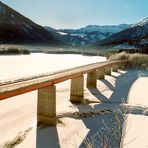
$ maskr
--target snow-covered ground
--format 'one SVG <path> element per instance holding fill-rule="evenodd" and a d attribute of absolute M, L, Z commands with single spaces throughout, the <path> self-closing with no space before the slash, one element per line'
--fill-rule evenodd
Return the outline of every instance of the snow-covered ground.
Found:
<path fill-rule="evenodd" d="M 107 59 L 103 57 L 93 56 L 71 55 L 72 54 L 67 55 L 49 54 L 36 54 L 17 56 L 0 56 L 0 65 L 1 69 L 0 76 L 0 81 L 3 81 L 5 79 L 10 79 L 25 76 L 44 73 L 49 72 L 57 71 L 74 67 L 87 64 L 106 60 Z M 0 116 L 1 121 L 0 124 L 0 145 L 5 142 L 12 139 L 21 131 L 22 131 L 27 127 L 34 127 L 32 131 L 31 132 L 31 136 L 34 139 L 30 138 L 27 139 L 31 139 L 31 144 L 29 143 L 27 144 L 31 147 L 35 147 L 36 140 L 35 136 L 36 132 L 35 130 L 36 120 L 36 115 L 37 95 L 37 91 L 33 91 L 35 92 L 28 93 L 7 99 L 7 100 L 0 101 L 0 109 L 1 107 Z M 65 85 L 63 88 L 58 91 L 61 91 L 61 95 L 63 95 L 62 90 L 66 90 L 66 89 Z M 68 98 L 67 101 L 69 103 Z M 69 90 L 69 85 L 68 88 Z M 64 98 L 59 98 L 62 99 Z"/>
<path fill-rule="evenodd" d="M 0 56 L 0 66 L 1 70 L 0 75 L 0 80 L 5 79 L 15 78 L 25 76 L 39 74 L 50 72 L 57 71 L 65 69 L 72 68 L 77 66 L 106 60 L 104 57 L 92 56 L 75 55 L 71 54 L 48 54 L 34 53 L 30 55 L 8 56 Z"/>
<path fill-rule="evenodd" d="M 134 82 L 130 89 L 129 93 L 128 94 L 129 101 L 128 102 L 131 106 L 131 114 L 129 114 L 128 119 L 128 123 L 126 131 L 127 131 L 127 134 L 125 138 L 124 144 L 125 144 L 124 148 L 147 148 L 148 146 L 147 136 L 148 130 L 148 94 L 147 90 L 148 86 L 148 72 L 140 72 L 136 74 L 138 75 L 138 77 Z"/>
<path fill-rule="evenodd" d="M 60 123 L 55 127 L 47 127 L 40 125 L 36 128 L 36 117 L 37 95 L 37 91 L 35 91 L 7 99 L 7 100 L 0 101 L 0 109 L 1 107 L 0 116 L 0 148 L 4 144 L 9 141 L 9 145 L 16 142 L 14 141 L 18 141 L 18 137 L 25 137 L 23 142 L 15 146 L 18 148 L 27 148 L 25 147 L 34 148 L 34 147 L 41 148 L 69 148 L 83 147 L 87 142 L 83 139 L 87 139 L 93 143 L 95 148 L 98 140 L 94 141 L 93 137 L 103 125 L 102 120 L 109 124 L 113 118 L 113 113 L 109 110 L 115 110 L 121 108 L 120 104 L 123 100 L 127 101 L 127 107 L 131 108 L 131 113 L 128 117 L 128 122 L 126 128 L 131 125 L 126 135 L 123 145 L 129 142 L 124 148 L 130 147 L 139 148 L 147 147 L 148 143 L 146 138 L 148 129 L 147 127 L 148 119 L 147 114 L 148 106 L 148 93 L 145 92 L 148 87 L 148 72 L 137 70 L 130 70 L 128 71 L 124 71 L 112 72 L 112 76 L 105 76 L 105 80 L 97 80 L 97 89 L 88 89 L 85 87 L 84 94 L 84 98 L 90 101 L 90 104 L 72 104 L 69 100 L 70 84 L 70 80 L 60 83 L 56 85 L 57 91 L 57 116 L 59 117 Z M 33 54 L 30 56 L 0 56 L 0 65 L 1 69 L 0 80 L 16 77 L 36 74 L 39 73 L 65 69 L 72 67 L 99 61 L 105 60 L 105 58 L 99 57 L 93 57 L 77 55 L 55 55 L 37 54 Z M 87 118 L 82 118 L 81 114 L 87 116 Z M 91 112 L 97 115 L 92 116 Z M 85 85 L 86 87 L 86 75 L 85 77 Z M 109 109 L 106 111 L 103 109 Z"/>

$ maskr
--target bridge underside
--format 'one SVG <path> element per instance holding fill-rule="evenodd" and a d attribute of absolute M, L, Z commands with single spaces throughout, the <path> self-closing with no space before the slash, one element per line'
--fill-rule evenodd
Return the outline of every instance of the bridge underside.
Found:
<path fill-rule="evenodd" d="M 38 122 L 44 123 L 50 125 L 56 125 L 56 87 L 55 85 L 53 86 L 51 86 L 41 89 L 38 90 L 38 113 L 37 118 Z M 73 102 L 78 103 L 82 103 L 84 98 L 84 76 L 82 75 L 78 77 L 76 77 L 71 79 L 70 94 L 70 101 Z M 105 77 L 105 75 L 111 75 L 111 72 L 112 70 L 117 71 L 118 67 L 119 66 L 115 66 L 113 70 L 111 66 L 107 66 L 109 67 L 106 67 L 92 71 L 93 72 L 88 72 L 87 75 L 86 87 L 89 88 L 96 88 L 97 84 L 97 79 L 104 79 Z"/>

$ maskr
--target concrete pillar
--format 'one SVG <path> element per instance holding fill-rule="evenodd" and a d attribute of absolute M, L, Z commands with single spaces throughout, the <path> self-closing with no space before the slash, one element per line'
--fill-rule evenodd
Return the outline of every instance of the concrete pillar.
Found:
<path fill-rule="evenodd" d="M 97 84 L 96 77 L 96 69 L 95 71 L 87 73 L 87 88 L 96 88 L 96 82 Z"/>
<path fill-rule="evenodd" d="M 70 101 L 74 102 L 78 102 L 79 103 L 83 101 L 84 95 L 84 77 L 82 74 L 82 76 L 75 78 L 71 79 L 71 84 L 70 97 Z"/>
<path fill-rule="evenodd" d="M 125 64 L 126 65 L 125 63 L 121 63 L 120 62 L 119 67 L 121 70 L 125 70 L 126 68 Z"/>
<path fill-rule="evenodd" d="M 119 68 L 118 64 L 113 64 L 112 67 L 112 71 L 117 72 L 117 71 Z"/>
<path fill-rule="evenodd" d="M 38 97 L 37 112 L 37 119 L 38 123 L 43 123 L 51 125 L 56 125 L 56 86 L 50 86 L 48 87 L 42 88 L 38 90 Z"/>
<path fill-rule="evenodd" d="M 105 77 L 105 67 L 103 67 L 96 70 L 96 78 L 99 79 L 104 79 Z"/>
<path fill-rule="evenodd" d="M 107 65 L 106 67 L 105 65 L 105 74 L 107 75 L 111 75 L 111 65 Z"/>

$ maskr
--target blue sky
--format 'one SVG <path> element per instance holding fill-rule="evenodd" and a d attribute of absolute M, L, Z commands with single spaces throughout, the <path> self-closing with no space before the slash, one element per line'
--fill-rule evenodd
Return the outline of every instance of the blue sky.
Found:
<path fill-rule="evenodd" d="M 32 20 L 37 23 L 41 25 L 54 27 L 55 28 L 76 28 L 83 27 L 90 24 L 101 25 L 111 25 L 125 23 L 134 23 L 144 18 L 148 17 L 148 0 L 2 0 L 2 2 L 3 2 Z"/>

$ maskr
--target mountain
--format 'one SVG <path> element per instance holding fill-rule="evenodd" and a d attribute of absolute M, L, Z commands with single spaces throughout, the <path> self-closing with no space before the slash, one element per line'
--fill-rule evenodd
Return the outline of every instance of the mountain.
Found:
<path fill-rule="evenodd" d="M 107 26 L 89 25 L 85 27 L 78 29 L 57 29 L 57 30 L 50 27 L 45 27 L 45 29 L 53 33 L 56 37 L 73 46 L 82 46 L 86 45 L 93 44 L 110 36 L 114 34 L 115 33 L 119 32 L 130 26 L 131 25 L 125 24 L 120 24 L 122 25 Z"/>
<path fill-rule="evenodd" d="M 81 34 L 93 32 L 107 33 L 111 33 L 111 34 L 119 32 L 124 29 L 130 26 L 127 24 L 122 24 L 118 25 L 112 25 L 114 26 L 109 25 L 103 26 L 93 25 L 89 25 L 85 27 L 78 29 L 73 30 L 75 29 L 64 29 L 60 31 L 62 31 L 72 33 L 77 33 Z"/>
<path fill-rule="evenodd" d="M 39 25 L 33 22 L 16 11 L 4 4 L 5 3 L 0 2 L 0 43 L 53 43 L 58 42 L 58 38 L 57 40 L 50 32 L 49 33 L 46 29 Z"/>
<path fill-rule="evenodd" d="M 148 18 L 146 18 L 144 19 L 133 25 L 132 25 L 126 29 L 121 31 L 122 32 L 119 32 L 105 39 L 98 43 L 98 44 L 103 45 L 120 44 L 126 43 L 130 44 L 139 45 L 145 43 L 147 43 L 148 45 Z"/>

